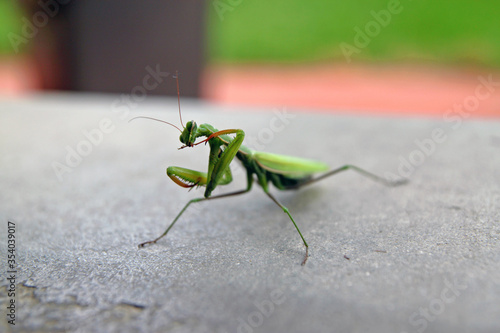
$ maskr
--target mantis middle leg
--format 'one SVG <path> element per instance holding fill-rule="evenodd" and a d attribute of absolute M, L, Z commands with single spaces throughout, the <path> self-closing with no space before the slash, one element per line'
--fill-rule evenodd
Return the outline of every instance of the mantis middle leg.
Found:
<path fill-rule="evenodd" d="M 196 198 L 189 201 L 181 210 L 175 218 L 163 233 L 158 237 L 153 240 L 141 243 L 137 246 L 140 248 L 146 245 L 155 243 L 162 238 L 167 235 L 167 234 L 181 216 L 192 203 L 209 200 L 221 198 L 243 194 L 248 192 L 251 190 L 253 182 L 253 178 L 251 173 L 247 173 L 247 188 L 243 190 L 223 194 L 206 198 L 205 197 L 201 198 Z"/>

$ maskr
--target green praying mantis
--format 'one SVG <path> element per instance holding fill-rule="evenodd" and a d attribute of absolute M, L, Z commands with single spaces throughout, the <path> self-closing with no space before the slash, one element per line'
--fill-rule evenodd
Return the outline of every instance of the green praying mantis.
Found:
<path fill-rule="evenodd" d="M 269 198 L 286 213 L 300 236 L 305 247 L 305 256 L 301 265 L 305 265 L 309 255 L 308 252 L 309 246 L 289 210 L 272 195 L 269 190 L 270 183 L 280 190 L 295 190 L 317 182 L 326 178 L 347 170 L 352 170 L 375 181 L 388 186 L 395 186 L 405 183 L 406 179 L 391 181 L 378 176 L 356 166 L 348 164 L 338 168 L 331 170 L 327 164 L 317 161 L 288 156 L 256 151 L 243 145 L 245 134 L 242 129 L 232 129 L 218 130 L 208 123 L 199 125 L 194 121 L 190 121 L 183 125 L 180 109 L 180 98 L 178 78 L 176 76 L 180 120 L 183 130 L 168 122 L 150 117 L 136 117 L 132 119 L 144 118 L 162 122 L 177 128 L 181 132 L 180 140 L 183 145 L 179 149 L 194 147 L 203 143 L 208 144 L 210 148 L 207 172 L 197 171 L 181 167 L 169 166 L 166 171 L 168 176 L 178 185 L 184 188 L 205 187 L 204 197 L 191 199 L 181 210 L 163 233 L 155 239 L 139 244 L 139 248 L 155 243 L 166 235 L 190 205 L 197 202 L 239 195 L 249 192 L 255 180 Z M 230 184 L 232 180 L 230 164 L 236 157 L 246 170 L 247 186 L 243 190 L 212 196 L 212 193 L 217 186 Z M 197 138 L 205 138 L 200 141 L 196 142 Z M 312 177 L 319 173 L 323 173 L 316 177 Z"/>

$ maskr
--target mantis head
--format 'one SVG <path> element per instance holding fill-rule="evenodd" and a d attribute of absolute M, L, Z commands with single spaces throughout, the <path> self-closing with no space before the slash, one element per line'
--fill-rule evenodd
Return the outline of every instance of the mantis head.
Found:
<path fill-rule="evenodd" d="M 197 137 L 197 125 L 195 121 L 191 121 L 187 122 L 185 127 L 181 134 L 179 140 L 180 138 L 181 143 L 188 147 L 192 147 Z"/>

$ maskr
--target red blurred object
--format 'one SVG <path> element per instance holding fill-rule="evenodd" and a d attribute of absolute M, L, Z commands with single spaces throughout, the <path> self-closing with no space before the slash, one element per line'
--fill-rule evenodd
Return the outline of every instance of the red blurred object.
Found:
<path fill-rule="evenodd" d="M 0 57 L 0 94 L 7 95 L 18 95 L 28 91 L 40 89 L 41 85 L 40 78 L 37 72 L 37 67 L 33 60 L 28 57 Z"/>
<path fill-rule="evenodd" d="M 258 65 L 250 66 L 212 66 L 206 71 L 202 87 L 202 96 L 214 101 L 231 104 L 263 106 L 283 106 L 327 111 L 338 110 L 360 113 L 370 113 L 408 115 L 442 116 L 449 110 L 475 98 L 476 90 L 482 84 L 478 77 L 485 79 L 491 78 L 496 84 L 493 91 L 489 91 L 485 88 L 479 88 L 483 98 L 488 92 L 488 97 L 479 99 L 477 104 L 469 114 L 475 117 L 500 117 L 500 72 L 475 69 L 462 69 L 431 66 L 403 65 L 339 65 L 277 66 Z"/>

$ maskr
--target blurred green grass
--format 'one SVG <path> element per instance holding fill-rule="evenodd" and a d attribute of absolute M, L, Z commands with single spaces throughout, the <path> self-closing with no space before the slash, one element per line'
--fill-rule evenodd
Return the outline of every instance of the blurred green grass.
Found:
<path fill-rule="evenodd" d="M 353 44 L 356 36 L 355 27 L 363 29 L 368 22 L 375 21 L 371 13 L 387 9 L 389 2 L 398 0 L 317 0 L 311 1 L 295 0 L 210 0 L 206 4 L 208 19 L 207 42 L 209 61 L 231 63 L 254 62 L 294 62 L 346 60 L 340 48 L 341 43 Z M 361 49 L 359 54 L 354 54 L 353 59 L 382 61 L 389 62 L 414 60 L 464 64 L 475 64 L 500 67 L 500 2 L 492 1 L 448 0 L 435 1 L 429 0 L 400 0 L 401 13 L 393 15 L 387 27 L 382 27 L 379 34 L 370 39 L 369 45 Z M 7 35 L 12 32 L 21 35 L 22 14 L 14 1 L 0 0 L 0 55 L 15 52 Z"/>
<path fill-rule="evenodd" d="M 14 48 L 13 48 L 9 39 L 9 33 L 20 34 L 20 31 L 22 23 L 21 20 L 22 14 L 17 5 L 13 1 L 5 0 L 0 0 L 0 54 L 7 54 L 14 53 Z"/>
<path fill-rule="evenodd" d="M 344 43 L 353 45 L 356 34 L 354 27 L 358 26 L 363 30 L 367 23 L 374 20 L 371 11 L 377 12 L 387 8 L 391 0 L 341 0 L 319 0 L 311 1 L 289 0 L 257 0 L 247 1 L 211 0 L 208 6 L 209 24 L 208 33 L 209 59 L 214 62 L 293 62 L 333 60 L 346 61 L 339 44 Z M 463 64 L 475 64 L 500 67 L 500 2 L 492 1 L 446 0 L 437 1 L 425 0 L 400 0 L 400 6 L 404 9 L 398 14 L 392 15 L 390 23 L 371 39 L 369 45 L 353 56 L 353 59 L 376 60 L 389 62 L 405 60 L 432 61 Z M 232 9 L 223 12 L 215 6 L 221 3 L 229 5 Z"/>

